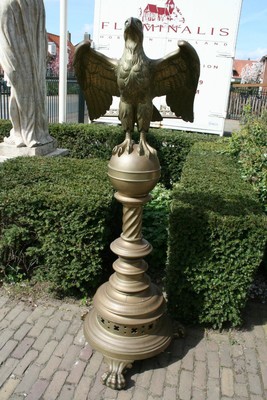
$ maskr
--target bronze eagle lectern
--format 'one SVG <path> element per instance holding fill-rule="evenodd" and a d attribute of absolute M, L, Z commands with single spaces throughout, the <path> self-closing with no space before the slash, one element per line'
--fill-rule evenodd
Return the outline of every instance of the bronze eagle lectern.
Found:
<path fill-rule="evenodd" d="M 116 148 L 120 153 L 124 151 L 132 152 L 133 144 L 131 137 L 136 122 L 140 136 L 139 153 L 149 155 L 149 148 L 146 142 L 145 135 L 149 128 L 151 121 L 161 121 L 162 117 L 152 102 L 154 97 L 166 95 L 166 103 L 174 114 L 186 121 L 193 122 L 193 104 L 199 77 L 200 67 L 198 55 L 194 49 L 188 42 L 178 41 L 178 49 L 163 58 L 153 60 L 147 57 L 143 48 L 143 24 L 138 18 L 128 18 L 125 23 L 124 33 L 125 47 L 120 60 L 112 59 L 91 48 L 90 42 L 83 43 L 78 48 L 75 55 L 74 64 L 76 75 L 79 83 L 83 89 L 88 109 L 90 120 L 94 120 L 104 115 L 111 105 L 113 96 L 120 96 L 119 118 L 126 135 L 125 142 Z"/>
<path fill-rule="evenodd" d="M 164 58 L 152 60 L 145 55 L 143 48 L 143 29 L 141 21 L 135 18 L 129 18 L 125 23 L 124 37 L 125 41 L 125 49 L 120 60 L 111 59 L 91 48 L 90 43 L 84 43 L 77 48 L 75 56 L 75 69 L 78 81 L 84 92 L 90 119 L 94 120 L 105 114 L 111 105 L 113 96 L 120 96 L 119 115 L 123 130 L 126 134 L 125 140 L 114 149 L 108 168 L 108 175 L 116 191 L 115 198 L 123 204 L 122 235 L 111 243 L 111 250 L 119 256 L 113 264 L 114 273 L 110 276 L 109 281 L 99 287 L 94 297 L 94 307 L 87 315 L 84 322 L 84 330 L 85 336 L 94 349 L 99 350 L 104 356 L 110 369 L 102 376 L 103 383 L 114 389 L 121 389 L 125 387 L 124 371 L 136 360 L 142 360 L 159 354 L 170 344 L 172 336 L 172 326 L 166 311 L 166 303 L 163 295 L 157 286 L 152 283 L 146 272 L 148 266 L 143 258 L 152 251 L 152 246 L 142 237 L 142 217 L 143 207 L 150 199 L 150 192 L 160 179 L 160 167 L 156 152 L 146 141 L 146 134 L 149 130 L 150 122 L 162 120 L 161 115 L 152 103 L 153 97 L 166 95 L 166 102 L 174 113 L 186 121 L 193 121 L 193 104 L 199 77 L 199 58 L 191 45 L 184 41 L 178 42 L 178 49 Z M 140 134 L 139 144 L 133 144 L 132 135 L 135 123 Z"/>

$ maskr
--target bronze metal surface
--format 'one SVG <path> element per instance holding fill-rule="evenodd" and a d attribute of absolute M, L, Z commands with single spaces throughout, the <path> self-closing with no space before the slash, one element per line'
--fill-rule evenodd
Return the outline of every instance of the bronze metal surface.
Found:
<path fill-rule="evenodd" d="M 99 287 L 94 297 L 94 308 L 87 316 L 84 323 L 85 336 L 92 346 L 103 354 L 110 370 L 105 374 L 102 380 L 106 385 L 115 389 L 122 389 L 125 385 L 124 371 L 136 360 L 152 357 L 163 351 L 170 343 L 172 335 L 171 324 L 166 314 L 166 305 L 164 297 L 158 287 L 151 283 L 150 279 L 146 272 L 149 265 L 142 259 L 152 251 L 152 246 L 142 237 L 142 219 L 143 207 L 150 199 L 149 191 L 155 186 L 160 176 L 160 166 L 155 152 L 149 157 L 139 154 L 136 144 L 131 154 L 120 155 L 114 153 L 111 159 L 108 172 L 111 182 L 118 191 L 114 194 L 116 198 L 123 206 L 122 234 L 111 245 L 112 251 L 119 256 L 113 265 L 114 272 L 106 283 Z"/>
<path fill-rule="evenodd" d="M 113 186 L 117 191 L 115 197 L 123 206 L 123 223 L 121 235 L 111 245 L 111 249 L 118 257 L 113 266 L 115 271 L 108 281 L 98 289 L 94 297 L 94 309 L 87 315 L 84 325 L 85 336 L 94 348 L 103 353 L 109 366 L 107 373 L 102 377 L 103 383 L 114 389 L 122 389 L 125 385 L 124 371 L 133 361 L 154 356 L 164 350 L 171 341 L 172 331 L 170 322 L 166 314 L 166 304 L 161 291 L 151 283 L 146 271 L 148 266 L 143 258 L 151 252 L 152 246 L 142 237 L 142 219 L 143 207 L 150 199 L 149 193 L 156 185 L 160 177 L 160 166 L 156 151 L 145 140 L 151 121 L 159 121 L 163 118 L 152 102 L 154 97 L 166 95 L 166 103 L 176 115 L 186 121 L 193 121 L 193 104 L 200 72 L 200 63 L 197 53 L 189 43 L 179 40 L 177 50 L 158 60 L 148 59 L 143 48 L 143 24 L 138 18 L 129 18 L 125 23 L 124 35 L 125 45 L 121 59 L 117 60 L 110 58 L 91 48 L 90 43 L 86 42 L 80 45 L 76 50 L 74 63 L 77 79 L 83 90 L 88 109 L 90 120 L 97 119 L 110 108 L 113 96 L 120 96 L 119 117 L 126 139 L 114 148 L 108 167 L 108 175 Z M 139 143 L 135 145 L 132 139 L 135 123 L 140 135 Z"/>

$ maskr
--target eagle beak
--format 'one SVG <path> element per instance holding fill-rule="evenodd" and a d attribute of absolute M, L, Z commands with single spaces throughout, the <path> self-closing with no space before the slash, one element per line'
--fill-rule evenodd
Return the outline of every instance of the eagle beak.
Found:
<path fill-rule="evenodd" d="M 125 29 L 126 29 L 132 25 L 132 19 L 134 18 L 131 17 L 129 18 L 125 21 Z"/>

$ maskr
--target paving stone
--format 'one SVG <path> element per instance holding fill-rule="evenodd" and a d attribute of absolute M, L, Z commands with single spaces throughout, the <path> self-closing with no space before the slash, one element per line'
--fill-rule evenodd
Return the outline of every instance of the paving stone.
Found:
<path fill-rule="evenodd" d="M 244 348 L 244 352 L 246 363 L 246 368 L 247 372 L 254 374 L 257 374 L 258 368 L 257 354 L 255 350 L 256 349 L 248 348 Z"/>
<path fill-rule="evenodd" d="M 232 368 L 233 362 L 232 363 L 231 350 L 231 346 L 227 343 L 221 343 L 219 347 L 220 363 L 221 366 L 224 367 Z"/>
<path fill-rule="evenodd" d="M 235 395 L 240 397 L 244 397 L 248 398 L 248 393 L 247 384 L 235 383 L 234 385 L 234 389 Z"/>
<path fill-rule="evenodd" d="M 233 344 L 231 348 L 232 350 L 232 356 L 234 359 L 243 356 L 244 352 L 243 351 L 243 346 L 239 344 L 234 344 L 234 346 Z"/>
<path fill-rule="evenodd" d="M 258 375 L 256 374 L 248 373 L 248 377 L 249 389 L 251 394 L 262 395 L 263 393 L 263 388 L 262 388 L 260 379 Z"/>
<path fill-rule="evenodd" d="M 19 343 L 19 344 L 16 348 L 12 354 L 12 357 L 20 359 L 24 357 L 24 356 L 31 347 L 35 340 L 34 338 L 26 337 Z"/>
<path fill-rule="evenodd" d="M 206 344 L 204 340 L 202 340 L 195 348 L 195 358 L 197 361 L 201 361 L 205 362 L 206 360 Z"/>
<path fill-rule="evenodd" d="M 182 361 L 181 368 L 186 370 L 193 371 L 194 359 L 194 350 L 192 349 L 188 349 L 188 348 L 184 351 L 186 351 L 186 355 L 182 358 Z"/>
<path fill-rule="evenodd" d="M 44 328 L 41 333 L 38 337 L 34 343 L 32 347 L 35 349 L 40 351 L 43 350 L 43 349 L 49 340 L 53 332 L 54 331 L 50 328 Z"/>
<path fill-rule="evenodd" d="M 14 334 L 14 339 L 20 341 L 26 336 L 32 327 L 32 325 L 28 323 L 25 323 L 20 326 L 20 327 Z"/>
<path fill-rule="evenodd" d="M 180 361 L 173 362 L 168 365 L 166 369 L 166 376 L 165 380 L 166 384 L 170 385 L 171 386 L 177 386 L 178 384 L 179 370 L 180 372 L 181 366 L 181 361 L 179 360 Z"/>
<path fill-rule="evenodd" d="M 65 370 L 70 371 L 73 367 L 74 364 L 77 359 L 80 352 L 80 347 L 73 345 L 71 345 L 67 350 L 65 356 L 62 361 L 59 367 L 61 370 Z"/>
<path fill-rule="evenodd" d="M 77 316 L 77 312 L 69 310 L 69 311 L 64 312 L 63 317 L 62 315 L 62 320 L 68 321 L 72 321 L 75 316 L 76 314 Z"/>
<path fill-rule="evenodd" d="M 104 367 L 102 366 L 99 370 L 95 377 L 95 380 L 88 394 L 88 400 L 102 399 L 102 398 L 104 399 L 103 395 L 106 389 L 106 385 L 105 387 L 101 382 L 101 377 L 104 371 Z"/>
<path fill-rule="evenodd" d="M 108 387 L 106 387 L 106 388 L 102 395 L 103 396 L 102 398 L 106 400 L 117 400 L 117 396 L 118 392 L 117 390 L 114 390 Z"/>
<path fill-rule="evenodd" d="M 62 311 L 57 310 L 52 316 L 49 320 L 47 324 L 47 327 L 53 328 L 53 329 L 57 328 L 57 327 L 61 321 L 62 316 L 63 318 L 64 312 Z"/>
<path fill-rule="evenodd" d="M 243 357 L 236 358 L 233 360 L 234 366 L 233 365 L 233 370 L 235 374 L 235 381 L 238 383 L 243 384 L 247 382 L 246 359 L 245 361 L 245 358 L 242 356 Z"/>
<path fill-rule="evenodd" d="M 76 319 L 72 321 L 68 329 L 68 333 L 75 336 L 78 332 L 83 324 L 82 320 L 80 319 Z"/>
<path fill-rule="evenodd" d="M 51 400 L 56 399 L 60 392 L 64 384 L 67 377 L 68 373 L 67 371 L 57 371 L 54 375 L 52 380 L 43 395 L 43 399 L 46 400 Z"/>
<path fill-rule="evenodd" d="M 41 316 L 42 318 L 42 316 L 44 312 L 44 308 L 43 308 L 39 306 L 37 307 L 36 307 L 28 317 L 26 320 L 26 322 L 32 324 L 36 322 L 34 321 L 37 321 Z"/>
<path fill-rule="evenodd" d="M 220 395 L 220 380 L 218 379 L 213 378 L 209 378 L 207 382 L 207 400 L 221 400 Z"/>
<path fill-rule="evenodd" d="M 263 383 L 264 390 L 267 390 L 267 364 L 260 363 L 260 367 L 261 375 Z"/>
<path fill-rule="evenodd" d="M 38 351 L 34 350 L 29 350 L 31 351 L 27 352 L 23 358 L 18 364 L 14 370 L 13 374 L 14 373 L 17 377 L 18 376 L 22 377 L 25 371 L 29 366 L 38 356 Z"/>
<path fill-rule="evenodd" d="M 207 396 L 206 391 L 198 389 L 198 388 L 193 387 L 191 400 L 206 400 L 207 398 Z M 171 398 L 170 399 L 170 400 L 175 399 L 175 397 Z"/>
<path fill-rule="evenodd" d="M 84 336 L 83 328 L 81 328 L 78 332 L 76 336 L 75 335 L 74 344 L 77 345 L 84 346 L 86 342 L 86 340 Z"/>
<path fill-rule="evenodd" d="M 208 374 L 209 377 L 212 378 L 218 379 L 220 375 L 220 365 L 219 354 L 216 352 L 215 352 L 211 351 L 213 352 L 208 352 L 207 356 Z"/>
<path fill-rule="evenodd" d="M 54 351 L 58 344 L 58 342 L 54 340 L 52 340 L 47 343 L 42 351 L 39 355 L 38 359 L 36 360 L 36 364 L 41 365 L 47 363 Z"/>
<path fill-rule="evenodd" d="M 73 385 L 69 385 L 65 384 L 62 388 L 59 397 L 58 396 L 57 400 L 73 400 L 74 392 L 75 390 L 75 386 Z"/>
<path fill-rule="evenodd" d="M 87 400 L 87 397 L 89 393 L 90 387 L 92 383 L 92 378 L 86 377 L 82 377 L 74 393 L 74 397 L 73 400 Z"/>
<path fill-rule="evenodd" d="M 27 397 L 25 398 L 28 400 L 39 400 L 42 396 L 48 386 L 50 382 L 45 380 L 40 380 L 39 378 L 33 385 Z"/>
<path fill-rule="evenodd" d="M 147 400 L 148 395 L 146 390 L 144 388 L 138 387 L 137 387 L 134 392 L 132 399 L 133 400 Z"/>
<path fill-rule="evenodd" d="M 0 365 L 9 357 L 10 357 L 12 352 L 18 344 L 18 342 L 14 340 L 8 340 L 1 350 L 0 355 Z"/>
<path fill-rule="evenodd" d="M 0 334 L 0 349 L 6 344 L 13 335 L 14 334 L 14 330 L 7 328 L 8 329 L 4 329 Z"/>
<path fill-rule="evenodd" d="M 31 391 L 30 390 L 34 384 L 37 380 L 40 372 L 40 366 L 36 365 L 37 364 L 32 364 L 25 372 L 25 373 L 19 385 L 16 387 L 15 392 L 15 393 L 20 394 L 27 394 Z"/>
<path fill-rule="evenodd" d="M 254 334 L 250 334 L 252 333 L 248 331 L 244 331 L 243 333 L 242 331 L 242 336 L 245 342 L 245 348 L 250 348 L 254 349 L 255 347 L 255 339 L 253 335 Z"/>
<path fill-rule="evenodd" d="M 28 336 L 33 337 L 39 337 L 43 329 L 45 328 L 48 321 L 48 317 L 41 316 L 30 331 L 29 330 Z"/>
<path fill-rule="evenodd" d="M 219 347 L 218 343 L 214 342 L 213 341 L 209 339 L 209 340 L 206 341 L 207 352 L 217 352 L 219 351 Z"/>
<path fill-rule="evenodd" d="M 258 351 L 258 360 L 263 363 L 267 364 L 267 340 L 263 339 L 257 339 L 256 342 L 257 347 Z"/>
<path fill-rule="evenodd" d="M 152 377 L 154 365 L 154 360 L 152 359 L 148 359 L 143 361 L 142 366 L 141 372 L 138 375 L 136 380 L 136 384 L 137 386 L 148 390 Z"/>
<path fill-rule="evenodd" d="M 15 377 L 10 377 L 5 383 L 3 387 L 0 390 L 0 399 L 3 400 L 8 400 L 13 398 L 11 397 L 14 391 L 20 382 L 20 379 Z"/>
<path fill-rule="evenodd" d="M 89 361 L 88 365 L 84 373 L 85 376 L 91 377 L 95 377 L 98 370 L 99 370 L 100 366 L 103 361 L 103 357 L 101 353 L 97 352 L 94 352 L 92 357 Z"/>
<path fill-rule="evenodd" d="M 191 371 L 183 370 L 181 372 L 179 386 L 178 390 L 178 394 L 180 398 L 180 400 L 190 400 L 191 398 L 192 384 L 193 378 L 193 374 Z"/>
<path fill-rule="evenodd" d="M 134 392 L 134 388 L 131 389 L 133 390 L 129 390 L 129 388 L 127 391 L 123 390 L 118 392 L 117 395 L 117 400 L 132 400 L 133 392 Z M 174 399 L 177 397 L 172 398 Z"/>
<path fill-rule="evenodd" d="M 205 390 L 206 386 L 207 378 L 207 372 L 206 363 L 202 361 L 196 361 L 194 366 L 193 385 L 194 387 L 199 389 L 201 390 Z"/>
<path fill-rule="evenodd" d="M 25 304 L 6 301 L 0 309 L 0 360 L 0 400 L 54 400 L 200 400 L 267 400 L 267 327 L 265 314 L 260 316 L 262 323 L 251 323 L 247 331 L 234 330 L 220 332 L 211 330 L 204 334 L 202 329 L 189 328 L 186 338 L 174 340 L 166 351 L 154 358 L 135 362 L 132 369 L 126 373 L 127 386 L 125 390 L 115 391 L 101 384 L 101 376 L 108 368 L 101 353 L 93 351 L 83 335 L 83 324 L 80 318 L 80 307 L 59 302 L 37 306 L 33 311 Z M 256 319 L 251 315 L 251 322 Z M 0 295 L 0 305 L 2 300 Z"/>
<path fill-rule="evenodd" d="M 10 322 L 12 322 L 23 310 L 23 305 L 19 304 L 17 305 L 11 309 L 7 315 L 5 317 L 6 320 Z"/>
<path fill-rule="evenodd" d="M 9 358 L 8 358 L 5 363 L 3 363 L 0 367 L 0 386 L 1 388 L 4 383 L 10 376 L 16 367 L 19 361 L 17 359 Z"/>
<path fill-rule="evenodd" d="M 165 369 L 161 368 L 154 370 L 152 376 L 150 387 L 149 389 L 153 397 L 154 396 L 162 396 L 164 387 L 166 373 Z"/>
<path fill-rule="evenodd" d="M 9 321 L 7 320 L 4 321 L 5 317 L 10 311 L 10 307 L 5 307 L 1 309 L 0 310 L 0 329 L 7 327 L 9 325 Z"/>
<path fill-rule="evenodd" d="M 84 347 L 82 349 L 79 355 L 79 358 L 84 361 L 88 362 L 88 361 L 91 357 L 93 353 L 93 351 L 91 347 L 87 342 Z"/>
<path fill-rule="evenodd" d="M 263 339 L 265 339 L 265 333 L 263 327 L 260 325 L 255 325 L 253 330 L 253 334 L 254 334 L 256 338 Z"/>
<path fill-rule="evenodd" d="M 58 341 L 61 341 L 64 335 L 67 331 L 70 324 L 70 322 L 68 321 L 60 321 L 57 326 L 55 331 L 54 332 L 53 336 L 52 334 L 52 339 L 54 339 Z"/>
<path fill-rule="evenodd" d="M 22 310 L 24 311 L 20 312 L 10 325 L 10 328 L 15 330 L 21 326 L 25 321 L 31 313 L 30 311 L 26 311 Z"/>
<path fill-rule="evenodd" d="M 261 395 L 253 395 L 253 393 L 250 397 L 250 400 L 266 400 L 264 399 L 263 399 Z"/>
<path fill-rule="evenodd" d="M 221 369 L 221 391 L 223 396 L 233 397 L 234 393 L 234 378 L 232 369 L 224 367 L 222 368 Z"/>
<path fill-rule="evenodd" d="M 40 374 L 40 378 L 43 379 L 47 379 L 47 380 L 51 378 L 58 368 L 62 360 L 61 358 L 56 356 L 52 355 L 50 359 L 48 361 L 45 367 L 41 370 Z"/>
<path fill-rule="evenodd" d="M 7 302 L 8 304 L 9 298 L 7 296 L 1 296 L 0 299 L 0 310 Z"/>
<path fill-rule="evenodd" d="M 47 306 L 42 315 L 45 317 L 49 317 L 53 315 L 55 312 L 57 308 L 51 306 Z"/>
<path fill-rule="evenodd" d="M 54 355 L 61 357 L 64 357 L 66 353 L 66 352 L 71 344 L 72 344 L 74 339 L 73 335 L 65 334 L 56 348 L 54 352 Z"/>
<path fill-rule="evenodd" d="M 86 363 L 80 360 L 78 360 L 73 366 L 69 375 L 67 378 L 67 381 L 68 383 L 77 384 L 80 380 L 86 367 Z"/>
<path fill-rule="evenodd" d="M 207 337 L 208 341 L 211 341 L 220 345 L 220 344 L 225 343 L 229 344 L 229 339 L 228 334 L 218 333 L 217 331 L 213 331 L 211 330 L 207 332 Z"/>

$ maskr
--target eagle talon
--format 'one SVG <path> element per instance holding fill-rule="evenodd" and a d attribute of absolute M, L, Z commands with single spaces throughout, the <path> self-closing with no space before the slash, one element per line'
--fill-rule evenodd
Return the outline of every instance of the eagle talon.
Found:
<path fill-rule="evenodd" d="M 119 157 L 125 152 L 127 153 L 125 154 L 130 154 L 133 150 L 134 142 L 130 137 L 126 137 L 124 141 L 120 144 L 116 146 L 115 146 L 112 152 L 113 155 L 117 155 Z"/>
<path fill-rule="evenodd" d="M 150 156 L 155 156 L 157 155 L 157 151 L 152 147 L 148 144 L 145 138 L 146 137 L 142 137 L 142 133 L 141 135 L 138 148 L 138 154 L 141 156 L 145 156 L 148 158 L 152 157 Z"/>

